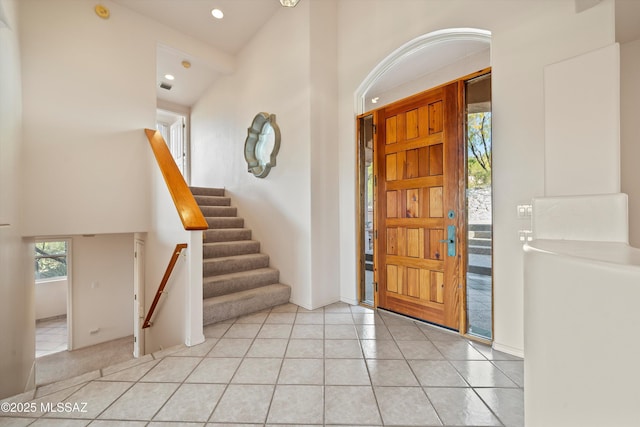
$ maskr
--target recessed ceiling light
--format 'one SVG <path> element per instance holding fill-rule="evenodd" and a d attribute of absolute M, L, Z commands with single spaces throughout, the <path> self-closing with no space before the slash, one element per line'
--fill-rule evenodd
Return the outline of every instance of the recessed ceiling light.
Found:
<path fill-rule="evenodd" d="M 371 101 L 374 105 L 375 104 L 379 101 L 379 97 L 374 97 L 376 98 L 372 98 Z"/>
<path fill-rule="evenodd" d="M 211 11 L 212 16 L 217 19 L 222 19 L 224 16 L 223 12 L 219 9 L 216 8 Z"/>
<path fill-rule="evenodd" d="M 165 74 L 165 76 L 164 76 L 167 80 L 171 80 L 171 81 L 175 79 L 175 77 L 173 75 L 169 74 Z"/>

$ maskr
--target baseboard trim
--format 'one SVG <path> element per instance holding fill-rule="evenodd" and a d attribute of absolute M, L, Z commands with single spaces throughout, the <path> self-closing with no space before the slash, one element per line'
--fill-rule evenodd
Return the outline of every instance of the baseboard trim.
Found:
<path fill-rule="evenodd" d="M 35 358 L 34 358 L 28 378 L 25 387 L 25 393 L 33 391 L 35 394 L 36 384 L 36 362 Z"/>
<path fill-rule="evenodd" d="M 512 347 L 507 345 L 501 344 L 494 341 L 492 347 L 495 350 L 512 355 L 517 357 L 524 358 L 524 350 L 519 348 Z"/>
<path fill-rule="evenodd" d="M 340 301 L 351 305 L 359 305 L 359 302 L 355 299 L 348 298 L 342 297 L 341 296 Z"/>

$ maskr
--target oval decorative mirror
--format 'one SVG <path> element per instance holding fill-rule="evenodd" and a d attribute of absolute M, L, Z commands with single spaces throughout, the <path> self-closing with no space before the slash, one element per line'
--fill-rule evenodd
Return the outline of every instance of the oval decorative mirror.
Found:
<path fill-rule="evenodd" d="M 256 115 L 251 125 L 248 129 L 248 134 L 245 141 L 244 150 L 245 158 L 248 165 L 248 172 L 259 178 L 265 178 L 269 173 L 271 168 L 276 166 L 276 157 L 278 153 L 280 145 L 280 131 L 275 119 L 275 115 L 262 112 Z"/>

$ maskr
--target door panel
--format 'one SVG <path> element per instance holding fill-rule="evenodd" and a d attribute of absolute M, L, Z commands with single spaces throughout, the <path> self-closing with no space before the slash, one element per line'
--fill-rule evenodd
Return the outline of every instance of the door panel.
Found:
<path fill-rule="evenodd" d="M 460 267 L 459 249 L 453 257 L 447 254 L 447 227 L 452 225 L 459 229 L 461 213 L 461 193 L 465 188 L 459 184 L 461 153 L 458 96 L 460 88 L 457 82 L 404 100 L 379 110 L 377 116 L 379 133 L 376 146 L 378 186 L 378 259 L 379 307 L 415 317 L 455 329 L 459 329 L 460 307 L 458 288 Z M 459 230 L 454 237 L 457 243 Z"/>

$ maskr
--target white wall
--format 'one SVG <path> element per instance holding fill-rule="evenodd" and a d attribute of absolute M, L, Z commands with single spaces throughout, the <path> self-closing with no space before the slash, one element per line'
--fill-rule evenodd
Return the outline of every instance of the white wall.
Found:
<path fill-rule="evenodd" d="M 21 132 L 22 122 L 22 103 L 18 27 L 16 8 L 16 0 L 0 0 L 0 17 L 7 20 L 0 23 L 0 118 L 0 224 L 10 224 L 10 226 L 0 226 L 0 320 L 0 349 L 0 399 L 34 387 L 35 331 L 34 310 L 32 303 L 34 293 L 33 280 L 33 244 L 28 244 L 21 239 L 22 229 L 22 181 L 20 164 L 22 152 Z"/>
<path fill-rule="evenodd" d="M 216 82 L 192 109 L 192 184 L 199 186 L 225 187 L 241 217 L 245 217 L 245 226 L 253 230 L 253 238 L 261 241 L 261 251 L 270 255 L 271 266 L 280 269 L 280 282 L 292 286 L 291 301 L 308 308 L 317 307 L 319 303 L 313 300 L 311 269 L 312 244 L 310 240 L 312 232 L 311 213 L 312 184 L 311 173 L 312 167 L 311 134 L 311 96 L 318 96 L 310 86 L 310 2 L 302 1 L 294 8 L 281 8 L 237 57 L 237 72 Z M 281 132 L 281 143 L 276 166 L 265 179 L 259 179 L 248 173 L 244 155 L 244 142 L 253 119 L 258 112 L 274 113 Z M 319 145 L 329 134 L 312 136 Z M 329 233 L 338 232 L 336 228 L 322 231 Z M 324 83 L 331 87 L 330 75 Z M 323 208 L 336 210 L 335 206 Z M 326 126 L 334 126 L 330 121 Z"/>
<path fill-rule="evenodd" d="M 615 43 L 603 48 L 547 66 L 544 71 L 545 103 L 545 196 L 553 196 L 619 193 L 620 189 L 620 58 L 619 45 Z"/>
<path fill-rule="evenodd" d="M 133 335 L 133 247 L 134 235 L 130 233 L 122 234 L 96 235 L 92 237 L 84 236 L 74 236 L 72 240 L 72 341 L 73 349 L 76 349 L 119 338 Z"/>
<path fill-rule="evenodd" d="M 144 352 L 149 353 L 179 344 L 194 345 L 204 341 L 202 302 L 203 295 L 202 278 L 202 231 L 185 231 L 159 169 L 155 165 L 153 155 L 149 153 L 148 162 L 153 165 L 151 169 L 152 181 L 152 231 L 147 234 L 145 240 L 145 314 L 148 313 L 163 276 L 177 244 L 187 243 L 188 247 L 183 251 L 178 260 L 162 295 L 152 320 L 153 326 L 144 330 Z"/>
<path fill-rule="evenodd" d="M 640 168 L 638 168 L 638 159 L 640 159 L 640 136 L 637 130 L 637 124 L 640 117 L 640 82 L 638 78 L 640 74 L 640 40 L 621 44 L 621 174 L 621 191 L 629 195 L 629 218 L 630 244 L 635 247 L 640 247 Z"/>
<path fill-rule="evenodd" d="M 148 177 L 141 161 L 147 149 L 141 128 L 154 125 L 155 115 L 155 41 L 134 18 L 113 8 L 110 20 L 100 20 L 93 11 L 93 5 L 75 1 L 38 2 L 29 0 L 20 2 L 24 99 L 25 181 L 25 211 L 26 233 L 30 235 L 75 234 L 145 231 L 148 223 Z"/>
<path fill-rule="evenodd" d="M 568 1 L 563 10 L 548 13 L 545 17 L 504 33 L 496 32 L 492 46 L 493 83 L 494 129 L 494 219 L 495 339 L 498 348 L 520 352 L 523 348 L 523 286 L 521 242 L 517 240 L 517 230 L 523 227 L 522 221 L 517 219 L 515 213 L 517 204 L 530 202 L 532 197 L 544 195 L 544 127 L 543 72 L 544 66 L 614 43 L 613 14 L 613 5 L 608 1 L 577 15 Z"/>
<path fill-rule="evenodd" d="M 359 85 L 376 65 L 396 48 L 420 35 L 447 28 L 471 27 L 490 30 L 492 34 L 493 110 L 495 120 L 493 128 L 494 196 L 494 335 L 496 348 L 518 354 L 523 352 L 523 289 L 521 244 L 516 231 L 524 225 L 516 217 L 516 205 L 530 201 L 532 197 L 544 194 L 544 127 L 543 70 L 546 65 L 611 44 L 614 40 L 612 1 L 606 1 L 591 9 L 576 15 L 573 1 L 533 2 L 452 1 L 446 3 L 434 1 L 359 1 L 339 2 L 339 81 L 340 199 L 341 295 L 355 299 L 356 266 L 355 221 L 355 143 L 354 94 Z"/>
<path fill-rule="evenodd" d="M 67 309 L 68 279 L 65 277 L 56 279 L 36 281 L 35 286 L 35 320 L 45 319 L 62 315 L 66 315 Z"/>
<path fill-rule="evenodd" d="M 338 136 L 336 124 L 338 116 L 336 108 L 338 96 L 337 63 L 337 1 L 333 0 L 311 1 L 309 14 L 310 44 L 310 101 L 311 109 L 310 148 L 311 244 L 311 277 L 312 307 L 320 307 L 341 299 L 339 289 L 339 237 L 338 190 L 339 186 L 338 165 Z M 350 303 L 357 304 L 358 300 L 345 300 Z"/>

